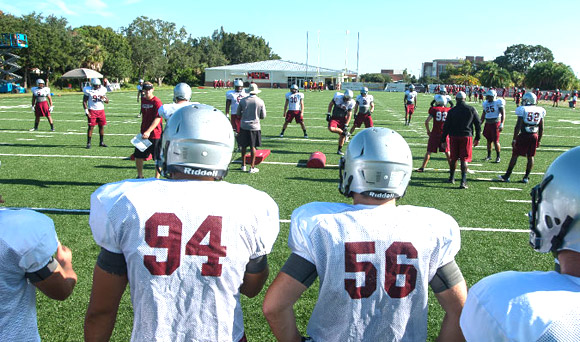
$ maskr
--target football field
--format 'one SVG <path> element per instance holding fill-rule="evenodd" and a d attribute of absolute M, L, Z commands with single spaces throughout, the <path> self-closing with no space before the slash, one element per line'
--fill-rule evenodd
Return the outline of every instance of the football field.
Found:
<path fill-rule="evenodd" d="M 86 119 L 82 108 L 82 93 L 58 93 L 53 96 L 55 132 L 50 132 L 48 122 L 43 118 L 37 131 L 29 133 L 34 121 L 30 95 L 0 95 L 0 193 L 5 199 L 5 208 L 37 208 L 53 219 L 61 243 L 71 248 L 73 253 L 73 265 L 78 275 L 78 283 L 71 297 L 63 302 L 52 301 L 40 293 L 37 298 L 39 329 L 43 341 L 82 341 L 84 316 L 89 300 L 93 268 L 99 249 L 94 243 L 88 223 L 88 212 L 91 193 L 103 184 L 136 177 L 135 162 L 127 159 L 134 151 L 130 141 L 140 130 L 139 104 L 136 100 L 136 91 L 109 92 L 110 103 L 105 108 L 108 122 L 105 140 L 109 148 L 98 147 L 98 130 L 93 131 L 93 149 L 86 149 Z M 500 164 L 485 161 L 485 137 L 474 150 L 468 181 L 469 189 L 461 190 L 455 185 L 447 184 L 448 168 L 443 153 L 433 154 L 425 173 L 413 173 L 406 195 L 398 203 L 436 208 L 453 216 L 461 228 L 462 249 L 456 258 L 469 286 L 490 274 L 506 270 L 553 270 L 553 257 L 533 252 L 528 243 L 528 222 L 527 213 L 530 209 L 530 191 L 540 180 L 548 166 L 559 154 L 580 144 L 580 112 L 569 109 L 566 102 L 556 109 L 548 101 L 539 104 L 547 109 L 544 133 L 529 184 L 520 183 L 527 159 L 520 157 L 511 177 L 511 184 L 492 181 L 506 170 L 511 154 L 511 140 L 516 121 L 514 101 L 507 97 L 505 131 L 501 134 L 502 159 Z M 337 135 L 327 131 L 325 115 L 334 91 L 305 92 L 305 121 L 309 138 L 305 139 L 298 124 L 290 123 L 284 138 L 280 138 L 286 89 L 265 89 L 259 96 L 265 100 L 268 116 L 262 123 L 263 148 L 271 150 L 270 156 L 258 166 L 261 171 L 255 175 L 240 171 L 240 153 L 235 153 L 226 181 L 233 183 L 245 183 L 268 193 L 279 204 L 281 232 L 270 256 L 270 276 L 265 288 L 271 283 L 289 254 L 287 243 L 290 216 L 293 210 L 303 204 L 314 201 L 350 202 L 337 191 L 338 175 Z M 424 125 L 432 95 L 419 94 L 417 110 L 410 126 L 404 126 L 403 93 L 371 92 L 375 100 L 374 125 L 389 127 L 403 135 L 411 147 L 415 169 L 420 166 L 426 151 L 427 137 Z M 274 341 L 261 311 L 265 290 L 252 300 L 242 296 L 246 332 L 249 341 Z M 112 341 L 129 341 L 132 329 L 132 312 L 128 289 L 122 300 Z M 294 307 L 300 331 L 305 335 L 309 316 L 316 301 L 318 286 L 317 281 Z M 226 90 L 194 89 L 192 100 L 212 105 L 224 111 Z M 435 339 L 444 313 L 430 292 L 429 309 L 429 340 Z M 325 169 L 309 169 L 304 166 L 312 152 L 322 151 L 328 157 Z M 172 88 L 162 88 L 154 92 L 165 104 L 172 101 Z M 145 163 L 145 177 L 154 177 L 154 163 L 150 161 Z M 481 115 L 481 104 L 469 103 L 477 108 Z"/>

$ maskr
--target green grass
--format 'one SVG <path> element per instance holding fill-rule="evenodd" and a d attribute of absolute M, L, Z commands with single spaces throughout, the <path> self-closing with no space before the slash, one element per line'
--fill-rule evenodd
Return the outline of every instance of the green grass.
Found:
<path fill-rule="evenodd" d="M 110 147 L 86 149 L 86 121 L 82 108 L 82 94 L 66 93 L 54 96 L 56 132 L 50 132 L 46 120 L 41 121 L 39 132 L 28 132 L 34 120 L 30 107 L 30 96 L 0 96 L 0 191 L 9 207 L 88 209 L 90 194 L 102 184 L 136 177 L 134 162 L 122 159 L 131 154 L 133 149 L 129 141 L 139 131 L 138 106 L 135 90 L 110 93 L 111 102 L 106 108 L 107 115 L 106 142 Z M 468 175 L 469 190 L 461 190 L 444 182 L 448 175 L 443 154 L 433 154 L 426 173 L 414 173 L 406 195 L 399 203 L 433 207 L 452 215 L 462 227 L 526 229 L 529 203 L 507 202 L 505 200 L 529 200 L 529 192 L 534 184 L 538 183 L 547 167 L 561 152 L 580 144 L 578 113 L 565 107 L 553 108 L 547 103 L 542 104 L 547 108 L 545 136 L 538 152 L 530 184 L 512 183 L 506 184 L 486 181 L 505 171 L 511 154 L 510 144 L 515 123 L 515 104 L 507 98 L 507 119 L 501 141 L 503 148 L 501 164 L 480 161 L 485 157 L 485 139 L 474 151 L 474 160 L 470 168 L 476 173 Z M 288 220 L 293 209 L 311 201 L 329 201 L 348 202 L 337 191 L 337 137 L 326 130 L 325 112 L 334 92 L 305 92 L 305 121 L 310 139 L 304 140 L 299 125 L 291 123 L 283 139 L 277 138 L 283 122 L 282 114 L 285 90 L 266 90 L 260 95 L 266 102 L 268 117 L 262 122 L 263 148 L 273 150 L 267 161 L 285 164 L 260 164 L 260 173 L 251 175 L 239 171 L 239 163 L 232 164 L 227 180 L 233 183 L 246 183 L 269 194 L 279 203 L 281 220 Z M 73 262 L 79 278 L 75 292 L 67 301 L 57 302 L 38 295 L 38 317 L 41 336 L 46 341 L 81 341 L 84 315 L 89 300 L 93 267 L 98 250 L 92 239 L 87 213 L 46 213 L 54 219 L 60 240 L 73 250 Z M 528 245 L 526 233 L 469 231 L 462 230 L 462 247 L 457 260 L 469 285 L 490 274 L 505 270 L 550 270 L 553 266 L 552 256 L 536 254 Z M 386 126 L 398 131 L 406 138 L 412 149 L 415 168 L 419 167 L 425 153 L 427 139 L 423 125 L 432 96 L 420 94 L 418 100 L 419 106 L 410 127 L 405 126 L 401 93 L 374 92 L 376 109 L 374 116 L 376 126 Z M 272 341 L 273 337 L 261 313 L 263 293 L 252 299 L 243 298 L 247 334 L 250 341 Z M 122 301 L 112 341 L 129 341 L 132 326 L 132 313 L 128 290 Z M 271 274 L 266 287 L 272 281 L 288 255 L 287 240 L 289 223 L 281 223 L 281 231 L 270 258 Z M 295 307 L 299 328 L 304 334 L 309 316 L 317 297 L 317 284 L 313 284 Z M 225 90 L 194 89 L 193 99 L 225 110 Z M 435 339 L 443 314 L 434 297 L 430 294 L 429 340 Z M 296 163 L 305 162 L 314 151 L 326 153 L 328 166 L 324 169 L 308 169 Z M 165 103 L 172 101 L 171 88 L 162 88 L 155 93 Z M 520 157 L 512 179 L 519 180 L 525 167 L 525 159 Z M 153 162 L 146 162 L 145 176 L 154 176 Z M 518 191 L 492 190 L 488 187 L 522 189 Z M 474 105 L 481 113 L 481 104 Z"/>

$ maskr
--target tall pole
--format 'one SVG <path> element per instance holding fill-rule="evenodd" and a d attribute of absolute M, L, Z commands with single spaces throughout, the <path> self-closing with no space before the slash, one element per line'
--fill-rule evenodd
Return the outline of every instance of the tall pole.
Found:
<path fill-rule="evenodd" d="M 307 82 L 308 76 L 308 44 L 308 30 L 306 33 L 306 63 L 305 78 L 304 82 Z M 305 84 L 304 87 L 305 88 L 306 88 Z"/>
<path fill-rule="evenodd" d="M 319 70 L 320 68 L 320 30 L 318 30 L 317 33 L 317 44 L 318 52 L 317 69 L 317 79 L 320 74 Z"/>
<path fill-rule="evenodd" d="M 360 36 L 360 32 L 358 32 L 357 35 L 357 66 L 356 73 L 357 71 L 356 81 L 359 82 L 359 54 Z"/>

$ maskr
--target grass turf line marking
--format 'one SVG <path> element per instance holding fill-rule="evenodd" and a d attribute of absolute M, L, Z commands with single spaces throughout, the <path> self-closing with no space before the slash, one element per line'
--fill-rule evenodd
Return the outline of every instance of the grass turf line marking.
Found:
<path fill-rule="evenodd" d="M 490 190 L 496 190 L 513 191 L 522 191 L 522 189 L 518 188 L 507 188 L 493 187 L 489 187 Z"/>
<path fill-rule="evenodd" d="M 530 203 L 531 205 L 532 201 L 530 200 L 505 200 L 506 202 L 513 203 Z"/>

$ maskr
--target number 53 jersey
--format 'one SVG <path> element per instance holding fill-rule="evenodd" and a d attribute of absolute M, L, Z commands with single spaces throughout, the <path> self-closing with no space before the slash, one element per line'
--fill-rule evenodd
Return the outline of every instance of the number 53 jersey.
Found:
<path fill-rule="evenodd" d="M 438 268 L 452 261 L 460 248 L 460 235 L 458 225 L 452 217 L 435 209 L 410 206 L 373 206 L 315 202 L 303 206 L 293 211 L 288 244 L 292 251 L 315 265 L 320 279 L 319 296 L 308 325 L 307 333 L 316 341 L 425 341 L 427 337 L 428 284 L 435 274 Z"/>
<path fill-rule="evenodd" d="M 90 224 L 96 244 L 114 253 L 123 254 L 126 260 L 134 314 L 132 341 L 239 341 L 244 335 L 243 319 L 239 296 L 248 260 L 269 254 L 279 231 L 279 216 L 277 204 L 265 193 L 244 185 L 208 181 L 150 180 L 123 181 L 104 185 L 91 195 Z"/>

